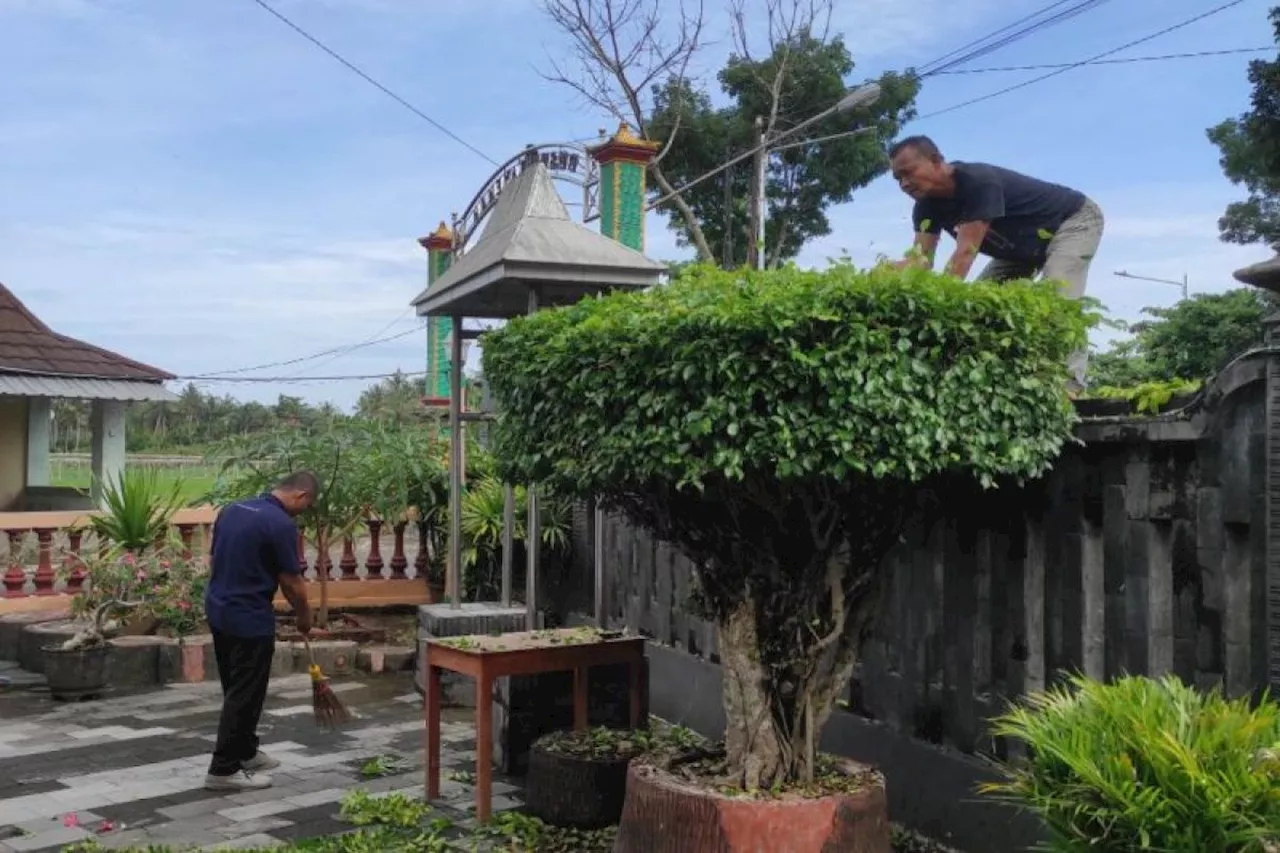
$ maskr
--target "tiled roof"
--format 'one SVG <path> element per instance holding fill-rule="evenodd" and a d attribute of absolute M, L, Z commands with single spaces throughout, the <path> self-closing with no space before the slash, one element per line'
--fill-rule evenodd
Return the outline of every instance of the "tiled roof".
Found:
<path fill-rule="evenodd" d="M 108 379 L 153 382 L 161 382 L 175 378 L 172 374 L 87 343 L 56 333 L 34 316 L 12 292 L 0 283 L 0 373 L 21 373 L 41 376 Z"/>

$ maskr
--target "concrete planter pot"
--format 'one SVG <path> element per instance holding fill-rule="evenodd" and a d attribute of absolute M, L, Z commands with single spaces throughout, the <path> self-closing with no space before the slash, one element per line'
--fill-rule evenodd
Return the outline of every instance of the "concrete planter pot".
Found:
<path fill-rule="evenodd" d="M 111 648 L 106 642 L 102 644 L 69 651 L 63 650 L 60 646 L 50 645 L 42 648 L 44 671 L 52 698 L 57 700 L 72 701 L 98 697 L 107 689 Z"/>
<path fill-rule="evenodd" d="M 730 796 L 680 780 L 671 773 L 637 760 L 630 767 L 624 808 L 613 853 L 837 853 L 891 853 L 890 827 L 884 783 L 877 775 L 854 792 L 810 798 L 791 796 L 758 799 Z M 843 769 L 850 775 L 865 773 L 865 768 L 846 761 Z"/>

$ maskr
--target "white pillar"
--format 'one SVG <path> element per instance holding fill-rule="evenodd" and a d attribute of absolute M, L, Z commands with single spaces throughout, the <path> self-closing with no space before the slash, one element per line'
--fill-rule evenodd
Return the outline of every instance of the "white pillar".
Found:
<path fill-rule="evenodd" d="M 111 481 L 118 482 L 125 468 L 126 445 L 125 428 L 126 402 L 107 400 L 96 400 L 92 402 L 91 417 L 92 444 L 91 451 L 92 489 L 91 493 L 94 505 L 102 506 L 102 484 Z"/>
<path fill-rule="evenodd" d="M 28 412 L 26 459 L 26 486 L 31 487 L 51 486 L 50 452 L 51 436 L 51 399 L 46 397 L 34 397 L 27 400 Z"/>

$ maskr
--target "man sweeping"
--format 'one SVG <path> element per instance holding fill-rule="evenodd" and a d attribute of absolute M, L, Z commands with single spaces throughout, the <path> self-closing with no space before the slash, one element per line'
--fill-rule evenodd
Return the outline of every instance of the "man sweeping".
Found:
<path fill-rule="evenodd" d="M 294 519 L 313 505 L 319 486 L 316 476 L 303 470 L 281 480 L 270 492 L 253 499 L 233 503 L 221 510 L 214 526 L 210 576 L 205 602 L 224 697 L 214 752 L 205 783 L 207 790 L 240 791 L 270 787 L 271 779 L 262 772 L 279 766 L 279 762 L 258 749 L 257 729 L 267 692 L 275 646 L 276 621 L 272 600 L 279 588 L 293 607 L 298 631 L 305 637 L 311 631 L 311 615 L 299 563 L 297 526 Z"/>
<path fill-rule="evenodd" d="M 944 271 L 959 278 L 966 278 L 979 252 L 992 258 L 978 277 L 999 282 L 1040 275 L 1045 279 L 1059 282 L 1065 295 L 1079 300 L 1084 294 L 1090 264 L 1098 249 L 1105 224 L 1100 207 L 1081 192 L 989 164 L 946 161 L 935 143 L 927 136 L 912 136 L 897 142 L 890 150 L 892 173 L 902 190 L 914 199 L 915 255 L 895 264 L 900 267 L 916 265 L 932 268 L 941 230 L 946 230 L 958 243 Z M 1070 390 L 1076 394 L 1084 388 L 1088 350 L 1073 353 L 1068 364 L 1073 377 Z"/>

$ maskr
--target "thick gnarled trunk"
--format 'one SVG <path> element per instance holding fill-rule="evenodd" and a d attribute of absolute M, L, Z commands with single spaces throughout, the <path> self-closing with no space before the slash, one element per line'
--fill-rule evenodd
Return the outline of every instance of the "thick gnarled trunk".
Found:
<path fill-rule="evenodd" d="M 719 625 L 719 650 L 723 670 L 728 782 L 747 790 L 767 789 L 793 782 L 813 781 L 818 739 L 838 697 L 849 681 L 856 658 L 857 642 L 865 625 L 865 618 L 841 618 L 835 634 L 811 643 L 798 643 L 788 648 L 785 637 L 767 636 L 768 615 L 760 613 L 754 600 L 744 602 Z M 867 608 L 857 607 L 844 617 L 859 617 Z"/>

